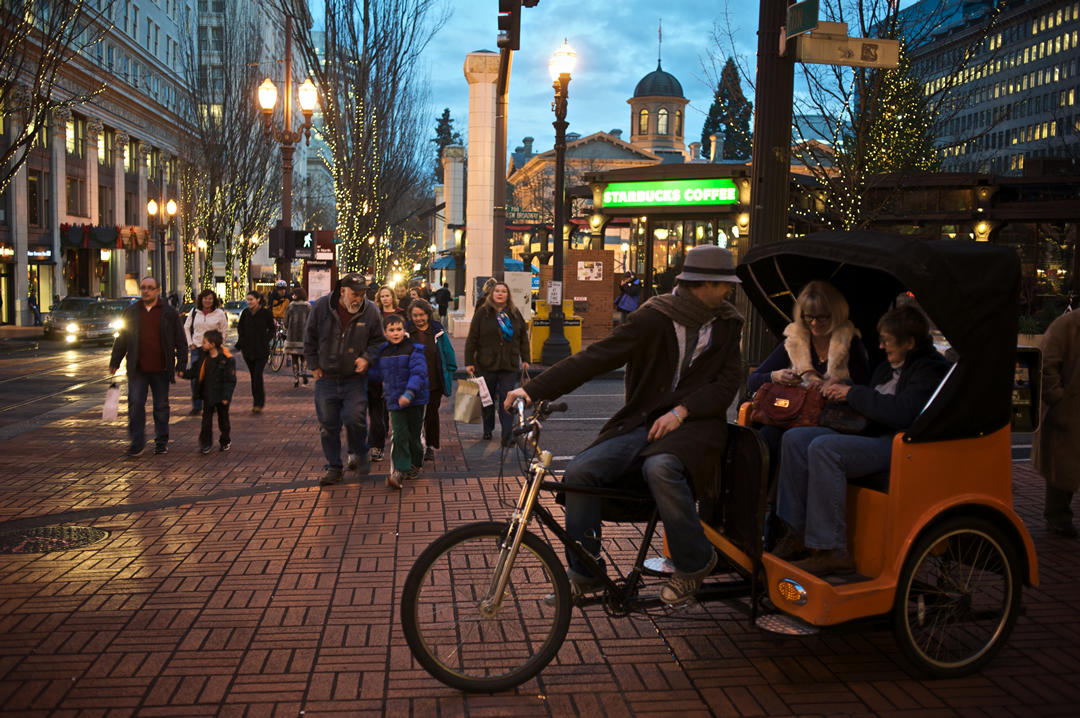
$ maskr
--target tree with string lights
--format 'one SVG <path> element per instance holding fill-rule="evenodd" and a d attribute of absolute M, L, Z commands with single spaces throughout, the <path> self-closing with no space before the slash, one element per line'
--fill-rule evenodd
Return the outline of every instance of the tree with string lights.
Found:
<path fill-rule="evenodd" d="M 742 91 L 741 80 L 734 58 L 728 57 L 724 65 L 715 94 L 702 130 L 701 150 L 702 156 L 707 159 L 712 158 L 711 135 L 716 134 L 721 137 L 721 147 L 718 156 L 724 159 L 747 159 L 751 156 L 752 140 L 751 125 L 753 106 L 746 98 Z"/>

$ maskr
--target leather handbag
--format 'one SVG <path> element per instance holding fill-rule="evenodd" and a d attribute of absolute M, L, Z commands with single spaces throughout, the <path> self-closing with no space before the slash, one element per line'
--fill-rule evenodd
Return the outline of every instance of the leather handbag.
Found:
<path fill-rule="evenodd" d="M 868 423 L 867 419 L 847 403 L 835 402 L 826 402 L 818 421 L 819 426 L 826 427 L 843 434 L 861 434 L 867 429 Z"/>
<path fill-rule="evenodd" d="M 816 389 L 799 386 L 788 386 L 767 382 L 760 387 L 755 395 L 751 417 L 752 422 L 780 428 L 789 428 L 805 426 L 818 426 L 818 421 L 825 403 L 824 397 Z"/>

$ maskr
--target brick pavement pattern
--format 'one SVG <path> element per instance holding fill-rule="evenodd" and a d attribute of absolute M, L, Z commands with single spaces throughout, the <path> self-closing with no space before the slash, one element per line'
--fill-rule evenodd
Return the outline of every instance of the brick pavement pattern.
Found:
<path fill-rule="evenodd" d="M 1041 520 L 1042 483 L 1027 464 L 1015 471 L 1017 509 L 1033 532 L 1039 553 L 1042 585 L 1024 594 L 1025 611 L 1007 647 L 983 673 L 963 680 L 923 681 L 902 664 L 887 628 L 878 623 L 841 627 L 806 638 L 783 638 L 752 628 L 736 607 L 718 603 L 621 619 L 608 618 L 599 607 L 575 611 L 568 638 L 557 658 L 540 676 L 511 693 L 467 697 L 429 678 L 411 659 L 398 622 L 398 593 L 415 555 L 448 527 L 506 515 L 502 503 L 515 497 L 513 483 L 468 472 L 447 401 L 443 417 L 444 445 L 435 463 L 400 493 L 384 486 L 387 462 L 376 463 L 373 475 L 321 490 L 317 485 L 322 462 L 310 388 L 293 389 L 286 374 L 267 376 L 269 400 L 264 414 L 252 415 L 247 379 L 242 372 L 233 412 L 233 450 L 204 456 L 197 452 L 198 417 L 175 414 L 169 454 L 123 458 L 125 420 L 102 426 L 99 411 L 88 411 L 0 443 L 0 530 L 65 522 L 107 529 L 109 538 L 83 549 L 33 555 L 0 555 L 0 710 L 6 716 L 332 715 L 470 716 L 775 715 L 1077 715 L 1080 619 L 1075 603 L 1080 580 L 1080 543 L 1047 536 Z M 638 528 L 622 525 L 607 533 L 605 543 L 615 555 L 625 554 Z M 174 409 L 187 407 L 184 385 L 172 392 Z"/>

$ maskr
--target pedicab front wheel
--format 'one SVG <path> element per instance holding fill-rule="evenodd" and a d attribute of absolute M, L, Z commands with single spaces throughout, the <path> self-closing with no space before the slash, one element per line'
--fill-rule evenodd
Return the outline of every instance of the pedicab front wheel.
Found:
<path fill-rule="evenodd" d="M 1007 639 L 1017 619 L 1022 589 L 1018 562 L 1012 542 L 996 525 L 981 518 L 956 516 L 933 528 L 916 542 L 901 571 L 893 615 L 893 626 L 896 639 L 903 653 L 920 671 L 939 678 L 958 677 L 975 672 L 994 657 Z"/>
<path fill-rule="evenodd" d="M 282 368 L 285 359 L 284 342 L 279 335 L 273 339 L 270 346 L 269 366 L 273 372 L 277 372 Z"/>
<path fill-rule="evenodd" d="M 401 611 L 403 631 L 413 656 L 430 675 L 450 686 L 469 692 L 494 692 L 516 687 L 538 673 L 555 657 L 567 634 L 571 615 L 569 580 L 552 548 L 532 533 L 525 533 L 512 566 L 501 601 L 493 596 L 493 586 L 509 558 L 509 548 L 503 548 L 506 523 L 486 522 L 463 526 L 442 536 L 421 553 L 407 576 L 402 595 Z"/>

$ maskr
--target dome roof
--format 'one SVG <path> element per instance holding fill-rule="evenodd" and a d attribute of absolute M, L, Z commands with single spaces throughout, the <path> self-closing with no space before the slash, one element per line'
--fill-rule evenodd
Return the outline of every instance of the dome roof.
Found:
<path fill-rule="evenodd" d="M 636 86 L 633 97 L 650 97 L 652 96 L 685 98 L 679 81 L 672 75 L 662 70 L 659 61 L 657 69 L 643 77 Z"/>

